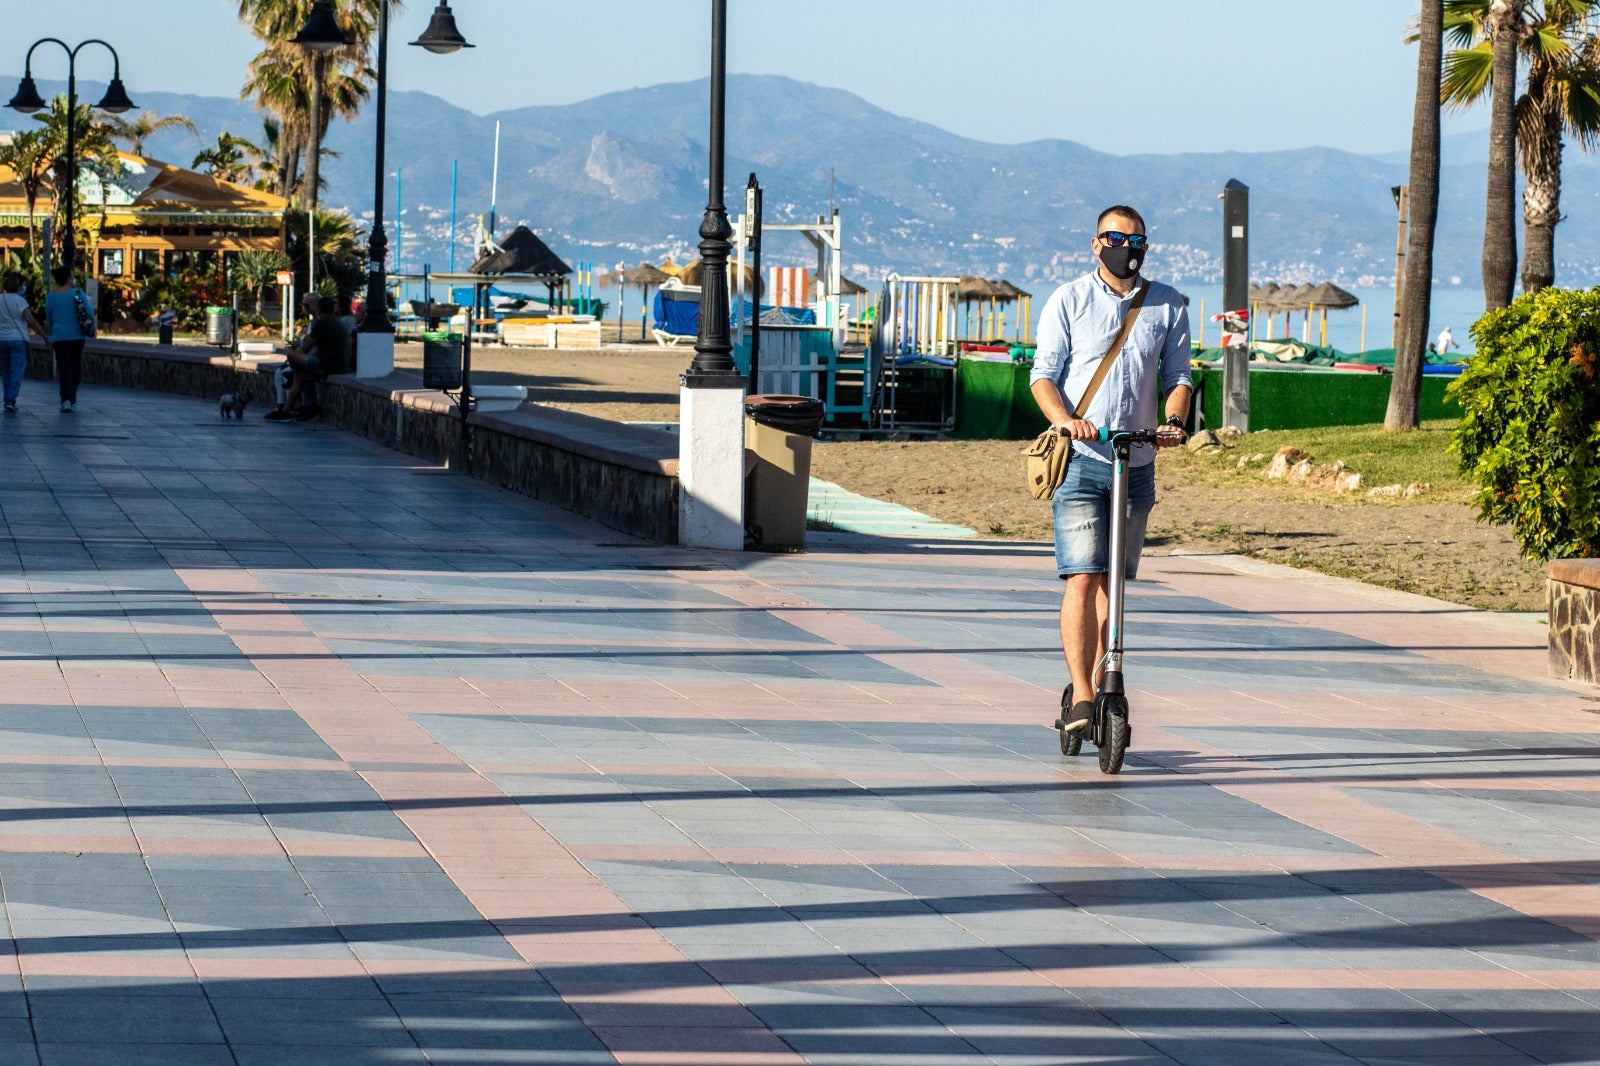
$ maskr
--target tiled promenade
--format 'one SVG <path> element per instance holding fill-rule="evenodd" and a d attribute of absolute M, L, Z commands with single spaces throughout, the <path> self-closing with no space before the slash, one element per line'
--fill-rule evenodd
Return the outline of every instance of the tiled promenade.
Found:
<path fill-rule="evenodd" d="M 1600 1061 L 1600 695 L 1544 681 L 1541 630 L 1416 599 L 1186 558 L 1160 560 L 1131 594 L 1135 751 L 1120 779 L 1059 756 L 1049 722 L 1060 684 L 1051 568 L 1034 547 L 952 542 L 930 553 L 840 539 L 806 556 L 713 556 L 646 545 L 316 426 L 221 423 L 205 402 L 94 389 L 73 417 L 46 408 L 47 385 L 27 383 L 23 413 L 0 421 L 0 879 L 11 937 L 0 949 L 0 1064 L 54 1064 L 777 1063 L 1575 1063 Z"/>

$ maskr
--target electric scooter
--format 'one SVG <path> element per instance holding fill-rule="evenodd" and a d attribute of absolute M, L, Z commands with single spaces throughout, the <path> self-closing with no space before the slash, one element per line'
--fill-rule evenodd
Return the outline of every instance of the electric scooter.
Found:
<path fill-rule="evenodd" d="M 1056 721 L 1062 755 L 1078 756 L 1085 732 L 1097 748 L 1102 773 L 1118 774 L 1131 741 L 1131 728 L 1123 674 L 1123 628 L 1125 599 L 1127 523 L 1129 503 L 1129 457 L 1133 445 L 1155 445 L 1157 430 L 1113 430 L 1101 427 L 1098 440 L 1112 445 L 1114 456 L 1110 506 L 1107 595 L 1108 600 L 1106 650 L 1097 672 L 1098 684 L 1089 726 L 1078 730 L 1067 730 L 1066 717 L 1073 700 L 1071 684 L 1062 695 L 1062 716 Z"/>

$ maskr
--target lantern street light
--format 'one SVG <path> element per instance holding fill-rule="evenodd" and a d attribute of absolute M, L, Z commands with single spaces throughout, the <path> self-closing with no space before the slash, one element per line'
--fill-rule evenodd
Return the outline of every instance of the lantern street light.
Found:
<path fill-rule="evenodd" d="M 359 333 L 374 336 L 362 345 L 357 372 L 362 376 L 382 376 L 393 369 L 393 324 L 388 315 L 386 292 L 386 263 L 388 243 L 383 224 L 384 205 L 389 17 L 389 0 L 380 0 L 378 7 L 378 43 L 375 110 L 376 137 L 373 222 L 368 241 L 368 276 L 366 306 Z M 332 0 L 318 0 L 295 41 L 315 51 L 328 52 L 352 43 L 336 21 Z M 436 54 L 449 54 L 471 46 L 457 28 L 448 0 L 440 0 L 424 33 L 412 44 Z"/>
<path fill-rule="evenodd" d="M 699 228 L 702 271 L 702 287 L 694 358 L 680 380 L 679 491 L 679 543 L 688 546 L 740 551 L 744 543 L 744 381 L 731 356 L 728 268 L 732 231 L 724 201 L 724 150 L 726 82 L 727 0 L 712 0 L 708 203 Z"/>
<path fill-rule="evenodd" d="M 24 114 L 33 114 L 47 107 L 32 76 L 31 63 L 35 49 L 46 43 L 58 45 L 68 55 L 67 136 L 64 179 L 57 182 L 57 200 L 64 196 L 64 233 L 62 241 L 62 264 L 70 268 L 76 267 L 76 234 L 75 230 L 77 183 L 77 109 L 76 62 L 79 53 L 90 44 L 100 45 L 111 53 L 114 65 L 113 76 L 102 99 L 95 107 L 112 114 L 122 114 L 134 108 L 120 77 L 120 57 L 108 42 L 91 38 L 74 47 L 52 37 L 35 41 L 26 54 L 24 76 L 8 107 Z"/>

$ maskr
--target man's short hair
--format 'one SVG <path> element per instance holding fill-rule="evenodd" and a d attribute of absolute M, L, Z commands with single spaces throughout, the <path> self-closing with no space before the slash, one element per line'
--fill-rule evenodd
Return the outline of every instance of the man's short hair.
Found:
<path fill-rule="evenodd" d="M 317 305 L 319 313 L 325 315 L 334 313 L 337 308 L 337 302 L 333 297 L 323 296 L 319 298 Z"/>
<path fill-rule="evenodd" d="M 1120 204 L 1106 208 L 1099 214 L 1096 224 L 1096 234 L 1102 231 L 1103 224 L 1108 217 L 1115 215 L 1120 215 L 1131 219 L 1138 223 L 1139 228 L 1143 230 L 1147 229 L 1144 219 L 1137 210 L 1130 206 Z"/>

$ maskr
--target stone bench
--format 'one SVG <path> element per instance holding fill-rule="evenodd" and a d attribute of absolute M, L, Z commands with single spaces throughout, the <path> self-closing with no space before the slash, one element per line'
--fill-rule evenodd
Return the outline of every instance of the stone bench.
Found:
<path fill-rule="evenodd" d="M 678 440 L 672 434 L 528 403 L 511 412 L 474 413 L 464 421 L 455 402 L 442 392 L 420 388 L 420 376 L 399 370 L 383 378 L 332 377 L 323 384 L 322 420 L 424 460 L 457 469 L 516 492 L 561 506 L 615 529 L 666 545 L 678 540 Z M 233 359 L 221 350 L 192 345 L 170 346 L 102 339 L 87 343 L 82 364 L 85 384 L 141 389 L 212 399 L 241 388 L 241 377 L 254 387 L 258 400 L 246 417 L 259 417 L 270 396 L 261 396 L 257 362 Z M 53 378 L 53 355 L 37 341 L 30 348 L 28 377 Z"/>
<path fill-rule="evenodd" d="M 1547 573 L 1549 594 L 1549 667 L 1551 676 L 1600 685 L 1600 559 L 1566 559 L 1550 562 Z"/>

